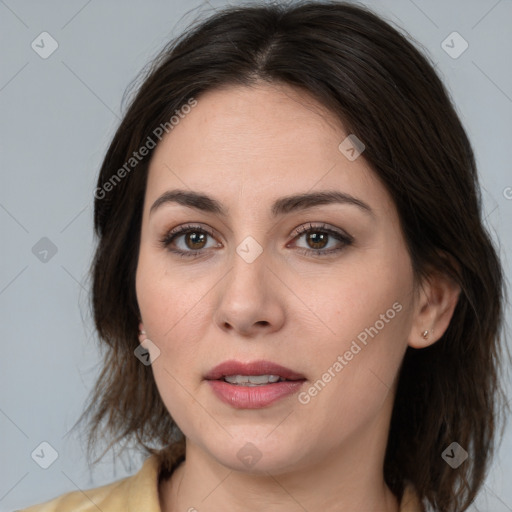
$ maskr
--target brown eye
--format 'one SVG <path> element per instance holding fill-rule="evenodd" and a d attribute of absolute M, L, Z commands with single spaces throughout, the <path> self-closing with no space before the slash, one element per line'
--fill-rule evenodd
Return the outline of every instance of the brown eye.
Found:
<path fill-rule="evenodd" d="M 317 231 L 313 231 L 315 232 L 306 233 L 306 240 L 308 244 L 311 247 L 315 249 L 323 249 L 327 244 L 329 240 L 329 234 L 323 233 Z"/>
<path fill-rule="evenodd" d="M 194 250 L 200 249 L 204 248 L 204 243 L 205 245 L 207 235 L 205 233 L 193 232 L 189 232 L 184 235 L 184 240 L 187 247 Z"/>
<path fill-rule="evenodd" d="M 197 256 L 205 252 L 204 249 L 207 249 L 208 238 L 214 239 L 214 234 L 200 226 L 192 226 L 180 226 L 166 234 L 160 241 L 161 245 L 168 250 L 181 256 Z M 220 243 L 215 243 L 209 247 L 219 247 Z"/>
<path fill-rule="evenodd" d="M 301 226 L 297 231 L 298 235 L 294 238 L 296 240 L 304 238 L 307 245 L 307 248 L 300 248 L 306 255 L 323 256 L 339 252 L 353 243 L 354 239 L 349 235 L 341 231 L 328 227 L 324 223 L 320 226 L 314 226 L 310 223 L 309 226 Z M 327 249 L 326 248 L 332 241 L 334 242 L 334 247 Z"/>

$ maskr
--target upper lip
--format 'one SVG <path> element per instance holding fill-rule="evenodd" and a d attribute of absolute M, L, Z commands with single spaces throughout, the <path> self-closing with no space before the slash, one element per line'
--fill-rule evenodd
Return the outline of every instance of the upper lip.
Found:
<path fill-rule="evenodd" d="M 227 360 L 211 369 L 205 377 L 206 380 L 217 380 L 226 376 L 241 375 L 247 376 L 270 375 L 277 375 L 284 379 L 291 380 L 297 380 L 306 379 L 303 375 L 283 366 L 269 361 L 261 360 L 244 363 L 234 360 Z"/>

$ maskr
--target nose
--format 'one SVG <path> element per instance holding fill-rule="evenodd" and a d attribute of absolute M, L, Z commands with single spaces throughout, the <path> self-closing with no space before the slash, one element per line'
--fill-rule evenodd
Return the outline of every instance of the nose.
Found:
<path fill-rule="evenodd" d="M 222 330 L 233 335 L 255 338 L 268 335 L 281 329 L 285 321 L 285 304 L 287 288 L 281 283 L 272 267 L 269 256 L 264 251 L 254 261 L 248 262 L 237 253 L 234 254 L 232 267 L 227 273 L 221 285 L 216 288 L 218 300 L 218 305 L 214 314 L 214 322 Z"/>

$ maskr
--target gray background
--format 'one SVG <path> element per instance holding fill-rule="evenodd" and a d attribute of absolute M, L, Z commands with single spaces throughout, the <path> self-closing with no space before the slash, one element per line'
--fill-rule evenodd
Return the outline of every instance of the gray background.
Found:
<path fill-rule="evenodd" d="M 98 372 L 99 355 L 88 307 L 86 275 L 93 251 L 92 216 L 93 191 L 100 163 L 121 116 L 121 98 L 126 87 L 146 62 L 172 37 L 199 14 L 206 14 L 226 3 L 219 1 L 122 1 L 74 0 L 69 2 L 0 0 L 0 103 L 1 113 L 0 130 L 2 186 L 0 192 L 0 223 L 2 230 L 2 261 L 0 279 L 0 305 L 3 342 L 0 360 L 0 511 L 9 511 L 43 501 L 62 493 L 102 485 L 137 471 L 142 461 L 136 456 L 126 465 L 110 453 L 90 472 L 77 434 L 65 436 L 78 417 Z M 512 0 L 480 0 L 464 1 L 388 0 L 362 2 L 406 30 L 429 54 L 452 95 L 475 150 L 481 175 L 487 223 L 498 243 L 506 270 L 510 277 L 511 228 L 506 222 L 512 215 L 512 71 Z M 473 509 L 494 512 L 512 511 L 512 487 L 505 485 L 512 475 L 512 431 L 509 427 L 483 491 Z M 42 469 L 30 456 L 41 442 L 49 442 L 59 456 L 48 469 Z M 45 30 L 59 43 L 56 51 L 44 60 L 30 46 Z M 448 40 L 452 57 L 441 47 L 444 40 L 456 30 L 470 46 L 455 59 L 452 52 L 460 52 L 462 40 Z M 46 236 L 58 252 L 39 253 L 48 241 L 38 242 Z"/>

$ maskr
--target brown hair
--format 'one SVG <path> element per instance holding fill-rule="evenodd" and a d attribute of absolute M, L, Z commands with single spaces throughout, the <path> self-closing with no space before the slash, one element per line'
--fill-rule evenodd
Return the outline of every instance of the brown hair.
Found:
<path fill-rule="evenodd" d="M 94 227 L 99 241 L 91 269 L 93 319 L 106 351 L 103 368 L 87 408 L 79 421 L 90 414 L 89 449 L 105 433 L 115 443 L 135 439 L 146 454 L 161 450 L 168 470 L 184 453 L 184 438 L 159 396 L 150 367 L 140 363 L 133 353 L 138 344 L 139 311 L 134 289 L 147 172 L 152 151 L 119 180 L 119 171 L 153 133 L 191 98 L 199 99 L 202 92 L 227 84 L 250 85 L 258 81 L 287 84 L 307 92 L 341 120 L 348 133 L 354 134 L 367 146 L 363 155 L 394 199 L 417 280 L 427 276 L 432 269 L 451 275 L 462 289 L 451 323 L 439 342 L 419 351 L 408 346 L 400 372 L 384 466 L 384 477 L 392 492 L 401 497 L 406 481 L 412 482 L 422 502 L 441 512 L 466 510 L 482 485 L 493 453 L 503 396 L 499 375 L 500 346 L 505 293 L 500 262 L 483 222 L 480 192 L 473 150 L 446 90 L 429 61 L 399 31 L 367 9 L 353 4 L 333 2 L 300 2 L 293 5 L 255 5 L 225 9 L 196 24 L 166 47 L 142 74 L 142 82 L 113 138 L 102 165 L 95 195 Z M 469 460 L 454 470 L 440 456 L 454 440 L 469 452 Z"/>

